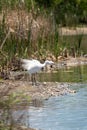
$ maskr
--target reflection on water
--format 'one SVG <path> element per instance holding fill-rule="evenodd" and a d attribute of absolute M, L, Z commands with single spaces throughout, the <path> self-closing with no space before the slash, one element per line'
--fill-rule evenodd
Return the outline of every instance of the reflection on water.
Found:
<path fill-rule="evenodd" d="M 59 69 L 58 71 L 54 73 L 55 72 L 51 73 L 43 73 L 39 74 L 39 80 L 42 81 L 47 81 L 51 82 L 49 81 L 56 82 L 54 81 L 59 82 L 87 82 L 87 65 L 83 65 L 85 66 L 80 66 L 68 68 Z"/>
<path fill-rule="evenodd" d="M 44 106 L 41 108 L 39 108 L 31 107 L 29 111 L 30 115 L 29 122 L 31 127 L 37 128 L 43 130 L 87 130 L 87 85 L 85 86 L 81 86 L 78 92 L 79 93 L 77 93 L 73 95 L 61 96 L 54 98 L 50 98 L 49 100 L 44 102 Z"/>

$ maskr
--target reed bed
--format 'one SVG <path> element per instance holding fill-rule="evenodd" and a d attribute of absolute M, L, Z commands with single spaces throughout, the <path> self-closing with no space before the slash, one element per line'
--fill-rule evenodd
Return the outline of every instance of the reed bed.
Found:
<path fill-rule="evenodd" d="M 21 58 L 33 58 L 44 59 L 44 60 L 48 57 L 55 57 L 56 61 L 59 55 L 63 55 L 66 51 L 67 50 L 70 54 L 72 49 L 72 47 L 74 51 L 79 54 L 81 50 L 81 46 L 83 38 L 83 36 L 82 34 L 77 37 L 77 41 L 72 44 L 71 45 L 71 40 L 65 40 L 68 38 L 64 38 L 65 36 L 64 37 L 59 35 L 59 31 L 60 27 L 59 26 L 56 22 L 53 14 L 51 14 L 48 12 L 44 10 L 38 9 L 36 4 L 35 1 L 28 0 L 22 1 L 24 0 L 13 0 L 15 1 L 10 0 L 4 1 L 6 0 L 1 0 L 0 9 L 0 58 L 2 62 L 0 62 L 1 66 L 6 65 L 8 65 L 12 60 L 15 57 L 20 59 Z"/>

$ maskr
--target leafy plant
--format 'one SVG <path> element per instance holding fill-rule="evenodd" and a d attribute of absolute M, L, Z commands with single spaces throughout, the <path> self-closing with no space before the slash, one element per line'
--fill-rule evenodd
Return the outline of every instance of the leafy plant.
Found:
<path fill-rule="evenodd" d="M 22 93 L 18 93 L 18 94 L 14 92 L 14 93 L 9 94 L 8 96 L 4 96 L 2 101 L 2 97 L 0 100 L 0 108 L 1 112 L 0 119 L 0 126 L 1 130 L 13 130 L 15 122 L 14 121 L 14 117 L 12 115 L 14 114 L 12 114 L 14 109 L 15 109 L 19 106 L 24 104 L 25 105 L 26 103 L 26 107 L 29 103 L 30 101 L 30 96 L 27 96 Z"/>

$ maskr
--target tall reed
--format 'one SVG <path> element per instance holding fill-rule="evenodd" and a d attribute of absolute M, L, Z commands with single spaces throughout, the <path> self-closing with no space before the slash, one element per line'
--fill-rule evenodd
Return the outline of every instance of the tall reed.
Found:
<path fill-rule="evenodd" d="M 7 37 L 5 42 L 0 52 L 0 57 L 4 57 L 0 59 L 6 63 L 6 61 L 11 61 L 12 58 L 17 56 L 18 57 L 24 57 L 28 58 L 32 56 L 34 54 L 38 57 L 46 57 L 47 53 L 48 52 L 53 54 L 57 58 L 58 56 L 65 47 L 69 49 L 70 49 L 71 44 L 67 41 L 62 39 L 61 41 L 59 33 L 59 27 L 56 22 L 54 16 L 44 10 L 39 10 L 41 9 L 36 8 L 37 6 L 34 0 L 33 1 L 29 0 L 25 0 L 24 4 L 22 0 L 17 0 L 11 1 L 13 0 L 4 1 L 6 0 L 0 0 L 1 4 L 0 7 L 2 19 L 0 19 L 0 46 L 1 46 L 10 28 L 13 29 L 13 32 L 10 32 L 9 36 Z M 80 49 L 81 46 L 82 36 L 78 37 L 78 48 Z"/>

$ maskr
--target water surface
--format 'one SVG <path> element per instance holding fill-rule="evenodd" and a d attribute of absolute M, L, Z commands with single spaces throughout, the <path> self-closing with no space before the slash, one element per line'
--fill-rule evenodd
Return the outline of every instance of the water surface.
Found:
<path fill-rule="evenodd" d="M 64 96 L 62 96 L 51 98 L 48 100 L 44 102 L 44 106 L 40 108 L 36 107 L 30 107 L 29 112 L 30 116 L 29 118 L 29 122 L 31 127 L 37 128 L 41 130 L 87 130 L 87 84 L 83 84 L 85 85 L 75 86 L 74 87 L 79 91 L 75 94 L 71 94 Z"/>
<path fill-rule="evenodd" d="M 71 67 L 67 68 L 67 67 L 60 69 L 58 71 L 50 73 L 43 73 L 39 74 L 39 80 L 42 81 L 57 82 L 87 82 L 87 65 L 81 65 L 83 66 Z"/>

